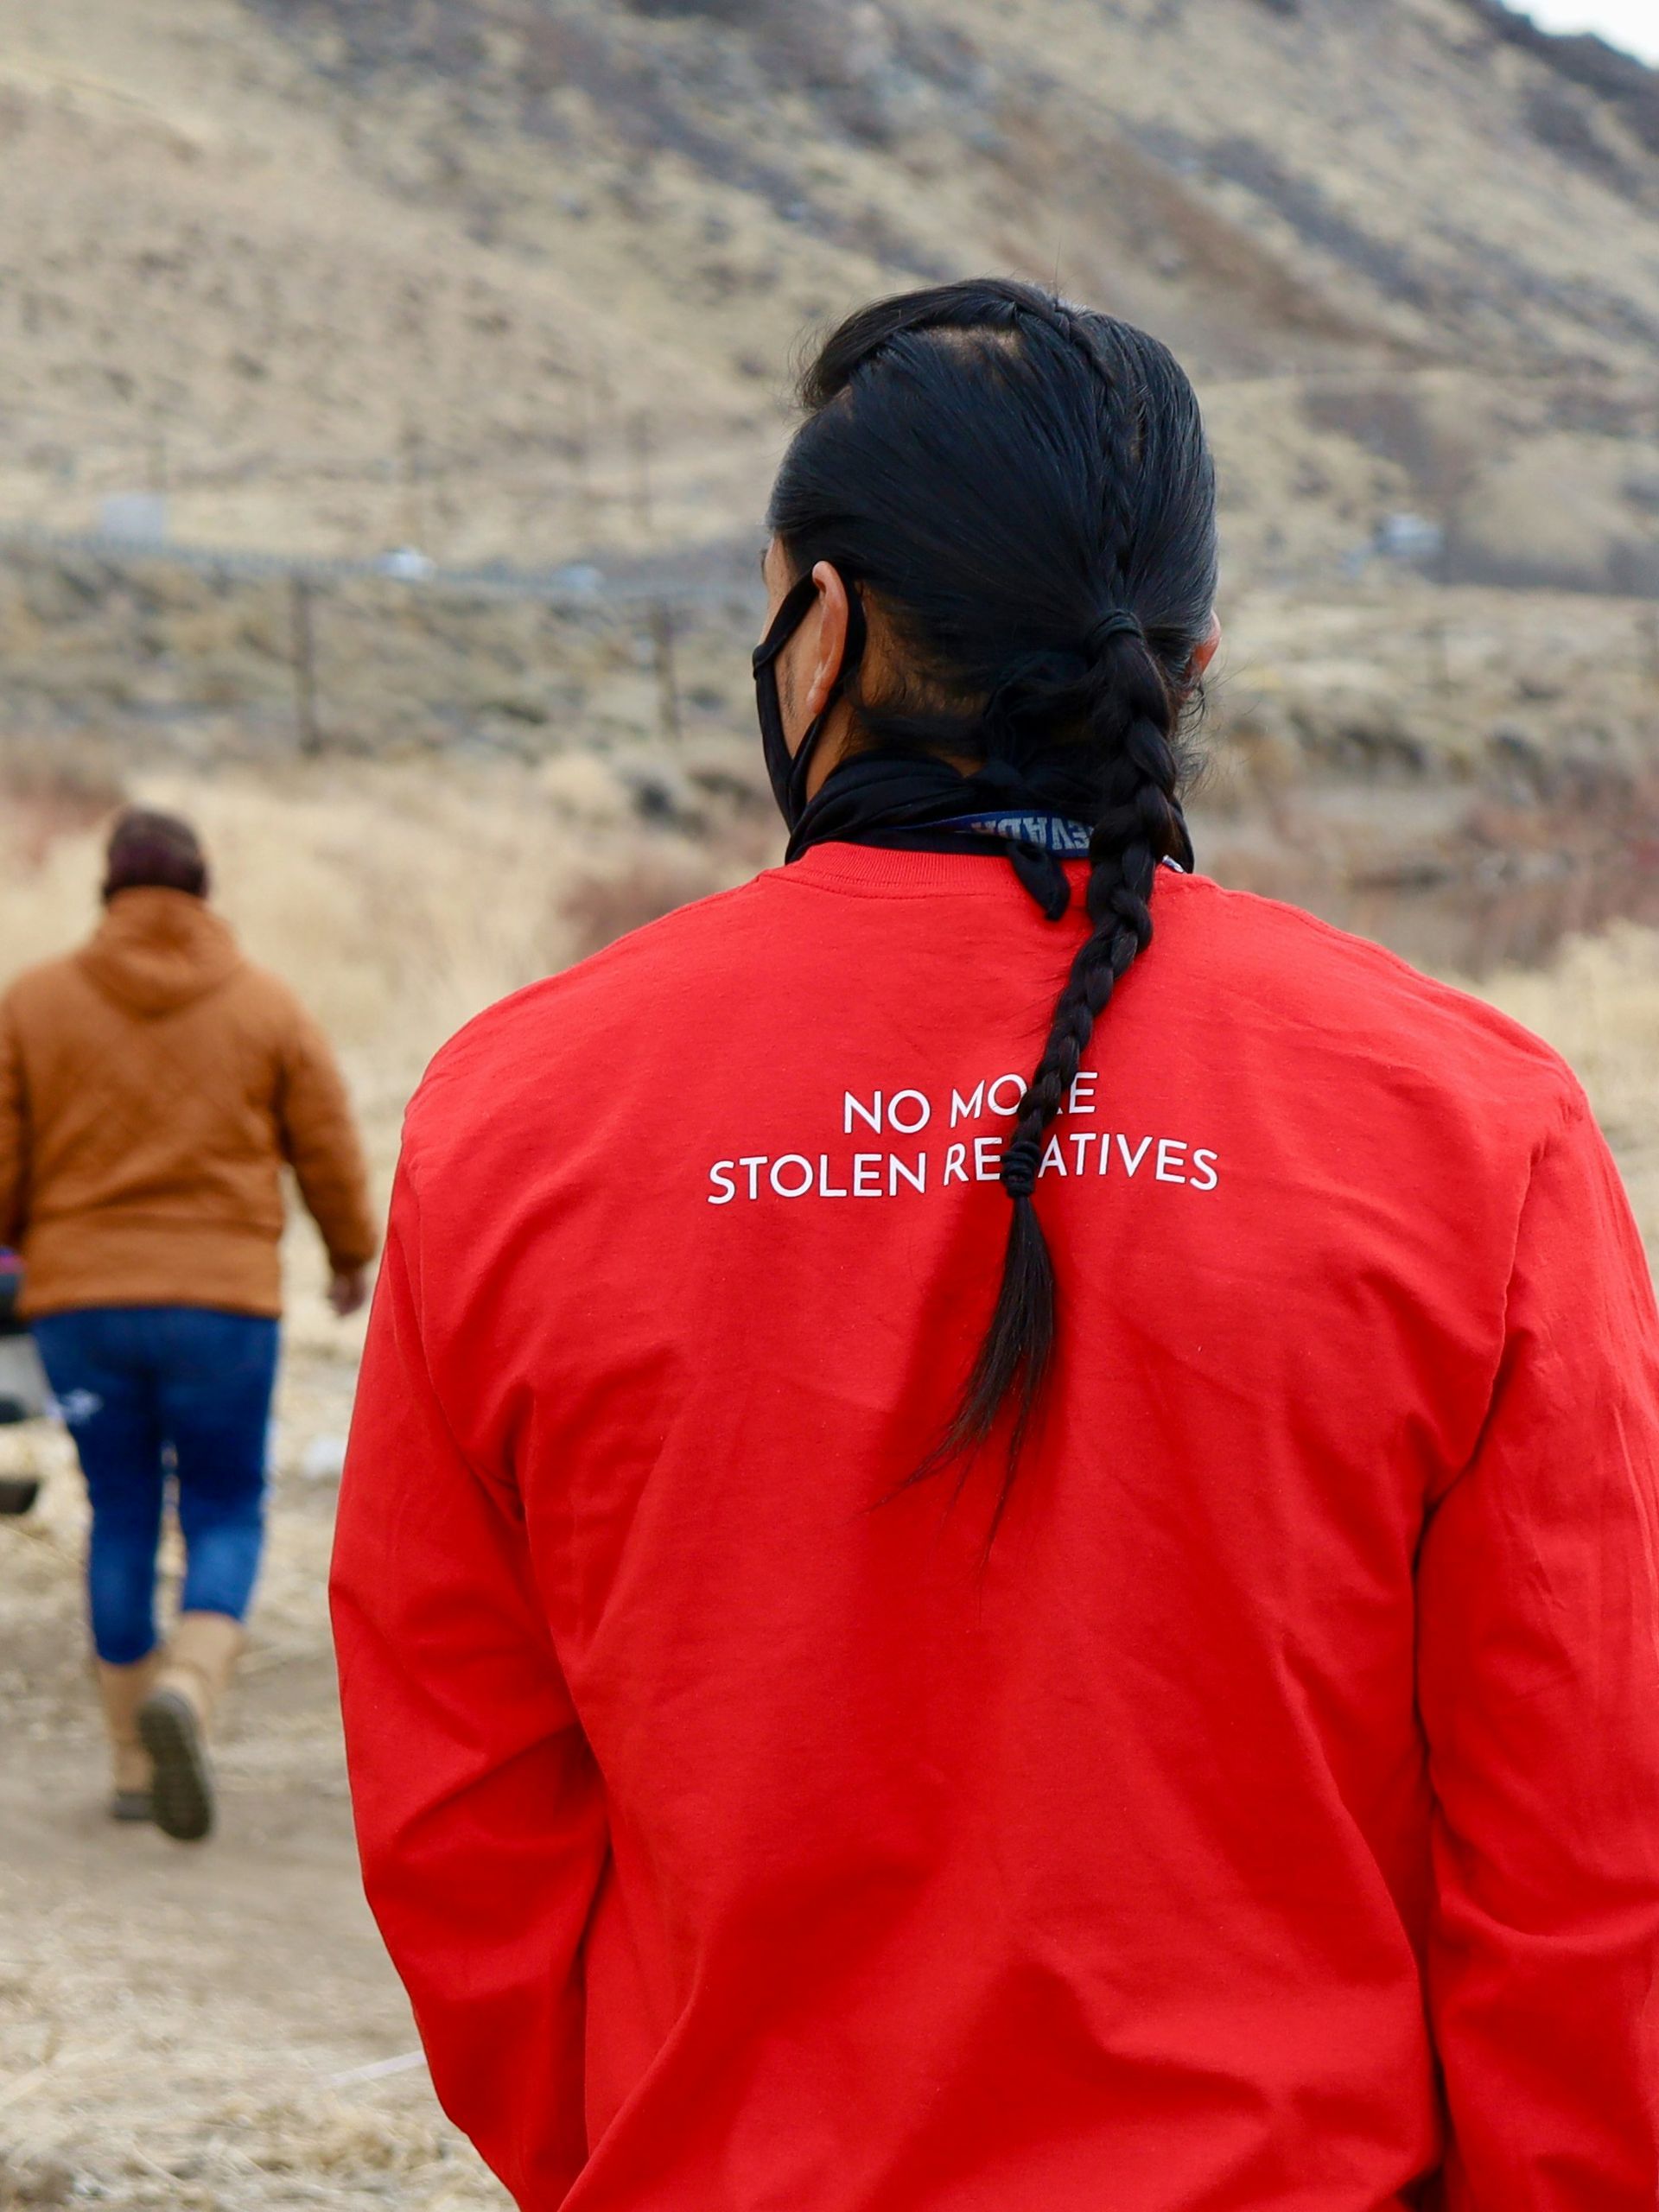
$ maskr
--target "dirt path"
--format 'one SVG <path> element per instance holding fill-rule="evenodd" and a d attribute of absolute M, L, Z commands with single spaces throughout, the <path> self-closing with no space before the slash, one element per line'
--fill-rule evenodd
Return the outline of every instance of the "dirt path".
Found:
<path fill-rule="evenodd" d="M 0 1808 L 0 2202 L 179 2208 L 179 2212 L 265 2212 L 265 2208 L 392 2203 L 413 2212 L 506 2205 L 508 2201 L 438 2111 L 423 2067 L 366 2076 L 359 2071 L 415 2051 L 413 2024 L 359 1891 L 335 1712 L 322 1586 L 335 1492 L 331 1469 L 349 1410 L 353 1358 L 302 1344 L 290 1354 L 280 1402 L 273 1539 L 249 1654 L 219 1751 L 221 1832 L 202 1848 L 175 1847 L 153 1830 L 118 1828 L 104 1816 L 105 1764 L 85 1671 L 79 1563 L 84 1508 L 67 1442 L 53 1433 L 0 1433 L 10 1457 L 26 1448 L 48 1477 L 43 1500 L 24 1522 L 0 1521 L 0 1712 L 4 1713 Z"/>

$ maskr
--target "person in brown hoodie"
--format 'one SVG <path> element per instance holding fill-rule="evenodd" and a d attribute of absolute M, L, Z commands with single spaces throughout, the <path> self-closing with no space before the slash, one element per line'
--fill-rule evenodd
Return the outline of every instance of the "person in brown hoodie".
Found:
<path fill-rule="evenodd" d="M 189 824 L 149 810 L 126 810 L 109 841 L 102 925 L 80 950 L 22 974 L 0 999 L 0 1243 L 20 1248 L 26 1269 L 23 1306 L 86 1479 L 92 1515 L 87 1573 L 93 1644 L 115 1766 L 115 1817 L 155 1821 L 181 1840 L 205 1836 L 214 1818 L 207 1732 L 238 1653 L 263 1543 L 267 1435 L 277 1351 L 285 1163 L 323 1237 L 337 1313 L 360 1306 L 377 1243 L 363 1160 L 344 1088 L 326 1040 L 284 983 L 245 960 L 227 925 L 208 905 L 208 865 Z M 165 1648 L 157 1643 L 155 1603 L 156 1560 L 169 1474 L 188 1561 L 179 1615 Z"/>

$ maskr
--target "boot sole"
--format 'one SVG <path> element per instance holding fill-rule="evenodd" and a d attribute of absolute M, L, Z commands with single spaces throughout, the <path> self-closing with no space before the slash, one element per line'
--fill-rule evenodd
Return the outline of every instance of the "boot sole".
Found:
<path fill-rule="evenodd" d="M 140 1737 L 153 1764 L 152 1818 L 165 1834 L 180 1841 L 200 1841 L 212 1831 L 214 1815 L 213 1792 L 197 1715 L 188 1700 L 176 1691 L 163 1689 L 153 1693 L 142 1705 L 137 1717 Z"/>

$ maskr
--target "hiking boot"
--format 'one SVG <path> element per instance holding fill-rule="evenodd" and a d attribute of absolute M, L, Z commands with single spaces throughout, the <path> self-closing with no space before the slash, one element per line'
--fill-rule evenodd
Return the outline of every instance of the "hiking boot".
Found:
<path fill-rule="evenodd" d="M 137 1719 L 139 1708 L 157 1677 L 161 1654 L 153 1652 L 141 1661 L 126 1665 L 97 1662 L 98 1684 L 111 1753 L 113 1788 L 109 1807 L 111 1818 L 123 1822 L 148 1822 L 152 1817 L 151 1760 L 141 1739 Z"/>
<path fill-rule="evenodd" d="M 180 1616 L 162 1661 L 152 1688 L 139 1707 L 137 1726 L 152 1765 L 153 1819 L 164 1834 L 181 1841 L 197 1841 L 209 1834 L 214 1821 L 214 1796 L 207 1751 L 208 1729 L 245 1641 L 241 1624 L 226 1614 L 189 1611 Z"/>

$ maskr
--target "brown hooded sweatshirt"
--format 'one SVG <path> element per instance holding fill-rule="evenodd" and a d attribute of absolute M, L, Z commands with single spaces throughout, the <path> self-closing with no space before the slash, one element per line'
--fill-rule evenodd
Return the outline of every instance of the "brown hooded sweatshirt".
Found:
<path fill-rule="evenodd" d="M 290 1164 L 336 1270 L 365 1265 L 376 1249 L 362 1155 L 342 1084 L 326 1040 L 284 983 L 245 960 L 227 925 L 194 895 L 143 887 L 118 893 L 92 939 L 77 953 L 25 972 L 0 999 L 0 1244 L 19 1244 L 25 1260 L 25 1313 L 33 1316 L 90 1306 L 178 1303 L 273 1316 L 281 1311 L 282 1165 Z"/>

